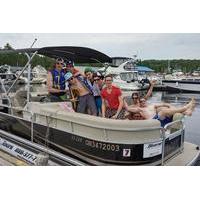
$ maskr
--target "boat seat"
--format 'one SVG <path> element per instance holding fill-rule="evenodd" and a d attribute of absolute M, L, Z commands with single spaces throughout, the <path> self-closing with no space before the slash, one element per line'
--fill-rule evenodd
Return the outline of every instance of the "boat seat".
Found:
<path fill-rule="evenodd" d="M 67 111 L 62 108 L 59 103 L 45 103 L 29 102 L 26 107 L 27 111 L 24 114 L 24 118 L 29 119 L 30 117 L 29 111 L 35 114 L 35 122 L 42 124 L 46 126 L 48 125 L 55 128 L 68 132 L 72 132 L 77 135 L 92 139 L 99 140 L 117 142 L 122 141 L 126 143 L 134 142 L 139 143 L 152 141 L 156 140 L 157 141 L 161 138 L 160 129 L 160 125 L 159 121 L 151 119 L 152 120 L 120 120 L 108 119 L 90 115 Z M 52 120 L 46 120 L 48 116 Z M 47 124 L 48 121 L 51 124 Z"/>
<path fill-rule="evenodd" d="M 174 114 L 173 118 L 173 122 L 175 122 L 177 123 L 172 123 L 174 124 L 170 125 L 170 129 L 171 133 L 175 132 L 183 128 L 183 125 L 181 121 L 184 117 L 185 116 L 181 113 L 178 113 Z"/>
<path fill-rule="evenodd" d="M 176 113 L 175 115 L 174 113 L 173 120 L 173 121 L 182 120 L 184 116 L 182 113 Z"/>

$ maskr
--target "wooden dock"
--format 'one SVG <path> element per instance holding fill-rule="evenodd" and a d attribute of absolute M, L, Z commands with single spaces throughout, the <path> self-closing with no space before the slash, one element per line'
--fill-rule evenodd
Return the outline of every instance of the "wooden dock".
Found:
<path fill-rule="evenodd" d="M 27 166 L 29 165 L 25 162 L 17 158 L 12 156 L 1 150 L 0 151 L 0 166 Z"/>

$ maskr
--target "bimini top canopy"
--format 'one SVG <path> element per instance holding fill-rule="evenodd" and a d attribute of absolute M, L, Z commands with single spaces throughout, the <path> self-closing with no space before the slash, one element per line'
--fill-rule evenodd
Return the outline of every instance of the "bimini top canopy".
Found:
<path fill-rule="evenodd" d="M 52 58 L 56 58 L 61 57 L 67 59 L 73 60 L 76 63 L 95 63 L 99 62 L 104 63 L 106 62 L 111 63 L 112 61 L 112 59 L 108 56 L 96 50 L 90 48 L 84 47 L 64 46 L 59 46 L 58 47 L 54 47 L 34 48 L 25 49 L 9 50 L 0 50 L 0 53 L 12 53 L 16 52 L 21 53 L 32 53 L 37 51 L 38 53 L 39 54 L 47 56 Z"/>

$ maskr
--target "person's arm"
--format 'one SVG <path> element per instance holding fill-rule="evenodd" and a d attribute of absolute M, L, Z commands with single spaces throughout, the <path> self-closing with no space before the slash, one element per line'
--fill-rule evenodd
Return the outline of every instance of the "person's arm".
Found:
<path fill-rule="evenodd" d="M 166 103 L 162 103 L 154 105 L 155 108 L 164 107 L 170 108 L 172 106 L 170 104 Z"/>
<path fill-rule="evenodd" d="M 135 113 L 139 113 L 144 111 L 140 108 L 138 107 L 127 107 L 126 111 L 127 110 L 128 112 Z"/>
<path fill-rule="evenodd" d="M 128 107 L 129 107 L 125 99 L 125 97 L 123 100 L 124 104 L 124 108 L 128 111 Z"/>
<path fill-rule="evenodd" d="M 147 100 L 152 94 L 153 88 L 156 82 L 156 80 L 154 80 L 150 82 L 150 88 L 149 88 L 147 93 L 144 98 Z"/>
<path fill-rule="evenodd" d="M 105 99 L 102 98 L 102 117 L 105 118 L 105 114 L 106 108 L 105 103 Z"/>
<path fill-rule="evenodd" d="M 122 96 L 119 96 L 118 98 L 119 102 L 119 106 L 118 107 L 117 112 L 112 118 L 112 119 L 116 119 L 118 116 L 123 107 L 123 101 Z"/>
<path fill-rule="evenodd" d="M 62 90 L 53 88 L 53 78 L 51 72 L 48 72 L 47 77 L 47 86 L 48 92 L 53 93 L 67 92 L 65 91 L 67 90 Z"/>

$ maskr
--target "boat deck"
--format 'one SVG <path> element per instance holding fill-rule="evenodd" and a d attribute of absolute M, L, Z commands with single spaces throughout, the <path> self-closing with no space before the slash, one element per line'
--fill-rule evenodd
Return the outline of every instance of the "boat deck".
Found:
<path fill-rule="evenodd" d="M 166 166 L 181 166 L 190 165 L 194 165 L 197 160 L 197 159 L 200 155 L 200 150 L 197 150 L 197 145 L 186 142 L 184 144 L 184 149 L 182 153 L 173 157 L 167 161 L 165 163 Z"/>

